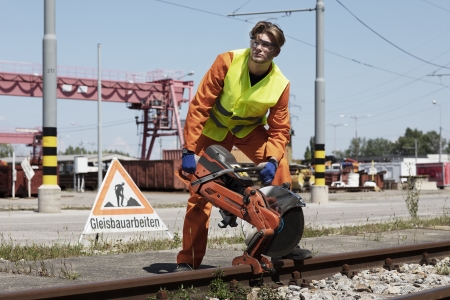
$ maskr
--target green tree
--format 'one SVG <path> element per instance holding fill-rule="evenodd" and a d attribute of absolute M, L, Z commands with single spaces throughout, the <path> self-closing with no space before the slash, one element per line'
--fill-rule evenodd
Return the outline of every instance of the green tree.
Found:
<path fill-rule="evenodd" d="M 63 154 L 68 155 L 86 154 L 92 154 L 88 151 L 83 147 L 79 148 L 81 147 L 78 146 L 75 148 L 71 146 L 68 146 Z"/>
<path fill-rule="evenodd" d="M 0 144 L 0 157 L 11 157 L 14 151 L 13 147 L 9 144 Z"/>
<path fill-rule="evenodd" d="M 420 141 L 426 151 L 427 154 L 434 154 L 439 153 L 439 143 L 440 139 L 439 138 L 439 134 L 435 131 L 430 131 L 425 134 L 422 137 Z M 442 145 L 446 145 L 446 140 L 442 138 Z"/>
<path fill-rule="evenodd" d="M 130 157 L 129 153 L 127 153 L 114 149 L 116 150 L 103 150 L 102 154 L 103 153 L 114 154 L 117 154 Z"/>
<path fill-rule="evenodd" d="M 337 158 L 344 158 L 348 157 L 347 152 L 349 150 L 335 150 L 337 151 L 333 151 L 333 155 Z"/>
<path fill-rule="evenodd" d="M 311 136 L 313 137 L 310 137 L 310 139 L 309 143 L 311 152 L 311 156 L 314 157 L 315 147 L 315 136 Z"/>
<path fill-rule="evenodd" d="M 394 146 L 394 143 L 386 139 L 382 138 L 377 138 L 375 139 L 370 139 L 366 141 L 362 150 L 361 148 L 361 156 L 380 156 L 387 155 L 391 154 Z"/>
<path fill-rule="evenodd" d="M 356 156 L 360 157 L 365 150 L 366 146 L 366 139 L 364 138 L 358 137 L 357 139 L 353 137 L 350 143 L 349 148 L 345 151 L 346 157 L 355 158 L 356 158 Z"/>
<path fill-rule="evenodd" d="M 394 144 L 393 151 L 395 154 L 402 155 L 414 155 L 415 151 L 415 139 L 417 142 L 418 154 L 434 154 L 439 153 L 439 134 L 435 131 L 430 131 L 424 134 L 421 130 L 407 128 L 404 136 L 399 137 Z M 442 152 L 446 153 L 448 146 L 446 147 L 447 143 L 446 139 L 442 139 Z"/>
<path fill-rule="evenodd" d="M 313 157 L 311 157 L 311 152 L 309 146 L 307 146 L 304 154 L 304 158 L 305 160 L 309 160 Z"/>

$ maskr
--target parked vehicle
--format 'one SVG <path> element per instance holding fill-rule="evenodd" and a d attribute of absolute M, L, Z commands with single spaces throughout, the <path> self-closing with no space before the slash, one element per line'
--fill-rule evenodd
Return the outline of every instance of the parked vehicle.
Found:
<path fill-rule="evenodd" d="M 437 163 L 421 163 L 416 164 L 416 174 L 423 176 L 428 176 L 428 181 L 435 181 L 438 188 L 442 188 L 450 186 L 450 162 L 439 162 Z"/>

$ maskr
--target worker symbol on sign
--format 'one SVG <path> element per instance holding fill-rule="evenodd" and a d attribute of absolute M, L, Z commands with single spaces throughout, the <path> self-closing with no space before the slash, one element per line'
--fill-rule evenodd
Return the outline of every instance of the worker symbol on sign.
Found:
<path fill-rule="evenodd" d="M 123 202 L 124 196 L 123 191 L 124 193 L 124 187 L 125 183 L 123 182 L 120 184 L 115 185 L 115 192 L 117 199 L 117 205 L 118 207 L 123 206 Z M 119 202 L 120 198 L 122 200 Z"/>
<path fill-rule="evenodd" d="M 120 182 L 120 183 L 110 186 L 114 186 L 114 188 L 110 190 L 114 190 L 114 194 L 117 201 L 117 206 L 113 205 L 112 202 L 113 202 L 111 198 L 114 198 L 114 195 L 109 195 L 111 196 L 110 201 L 105 204 L 104 207 L 138 207 L 142 205 L 135 199 L 131 196 L 129 197 L 125 197 L 125 194 L 128 194 L 130 191 L 126 185 L 125 186 L 125 182 Z M 124 199 L 125 201 L 125 206 L 124 203 Z"/>

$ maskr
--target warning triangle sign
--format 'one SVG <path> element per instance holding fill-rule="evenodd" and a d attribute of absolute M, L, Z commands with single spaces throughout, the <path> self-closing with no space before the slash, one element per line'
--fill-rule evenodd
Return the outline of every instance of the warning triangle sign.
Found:
<path fill-rule="evenodd" d="M 112 232 L 149 231 L 154 231 L 165 230 L 171 236 L 166 226 L 126 171 L 117 159 L 114 157 L 106 174 L 96 198 L 88 220 L 80 238 L 80 242 L 83 235 L 89 233 Z"/>

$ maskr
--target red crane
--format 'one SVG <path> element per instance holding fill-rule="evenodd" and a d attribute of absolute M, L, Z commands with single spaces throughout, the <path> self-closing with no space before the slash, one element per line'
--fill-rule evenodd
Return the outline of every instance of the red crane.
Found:
<path fill-rule="evenodd" d="M 21 128 L 17 128 L 15 132 L 0 132 L 0 143 L 9 144 L 24 144 L 33 148 L 32 155 L 32 161 L 37 160 L 39 161 L 42 156 L 42 128 L 29 129 Z"/>
<path fill-rule="evenodd" d="M 142 73 L 135 73 L 120 71 L 102 70 L 102 101 L 109 102 L 126 103 L 128 108 L 142 110 L 142 119 L 136 118 L 136 125 L 142 125 L 142 135 L 140 159 L 149 160 L 153 149 L 156 138 L 163 136 L 178 136 L 181 146 L 184 142 L 179 110 L 182 103 L 190 102 L 192 98 L 193 81 L 178 80 L 184 75 L 181 71 L 170 71 L 158 70 Z M 0 95 L 31 97 L 42 97 L 42 64 L 37 64 L 0 61 Z M 58 66 L 57 93 L 57 98 L 62 99 L 97 101 L 97 68 L 86 68 Z M 186 93 L 188 98 L 183 98 Z"/>

